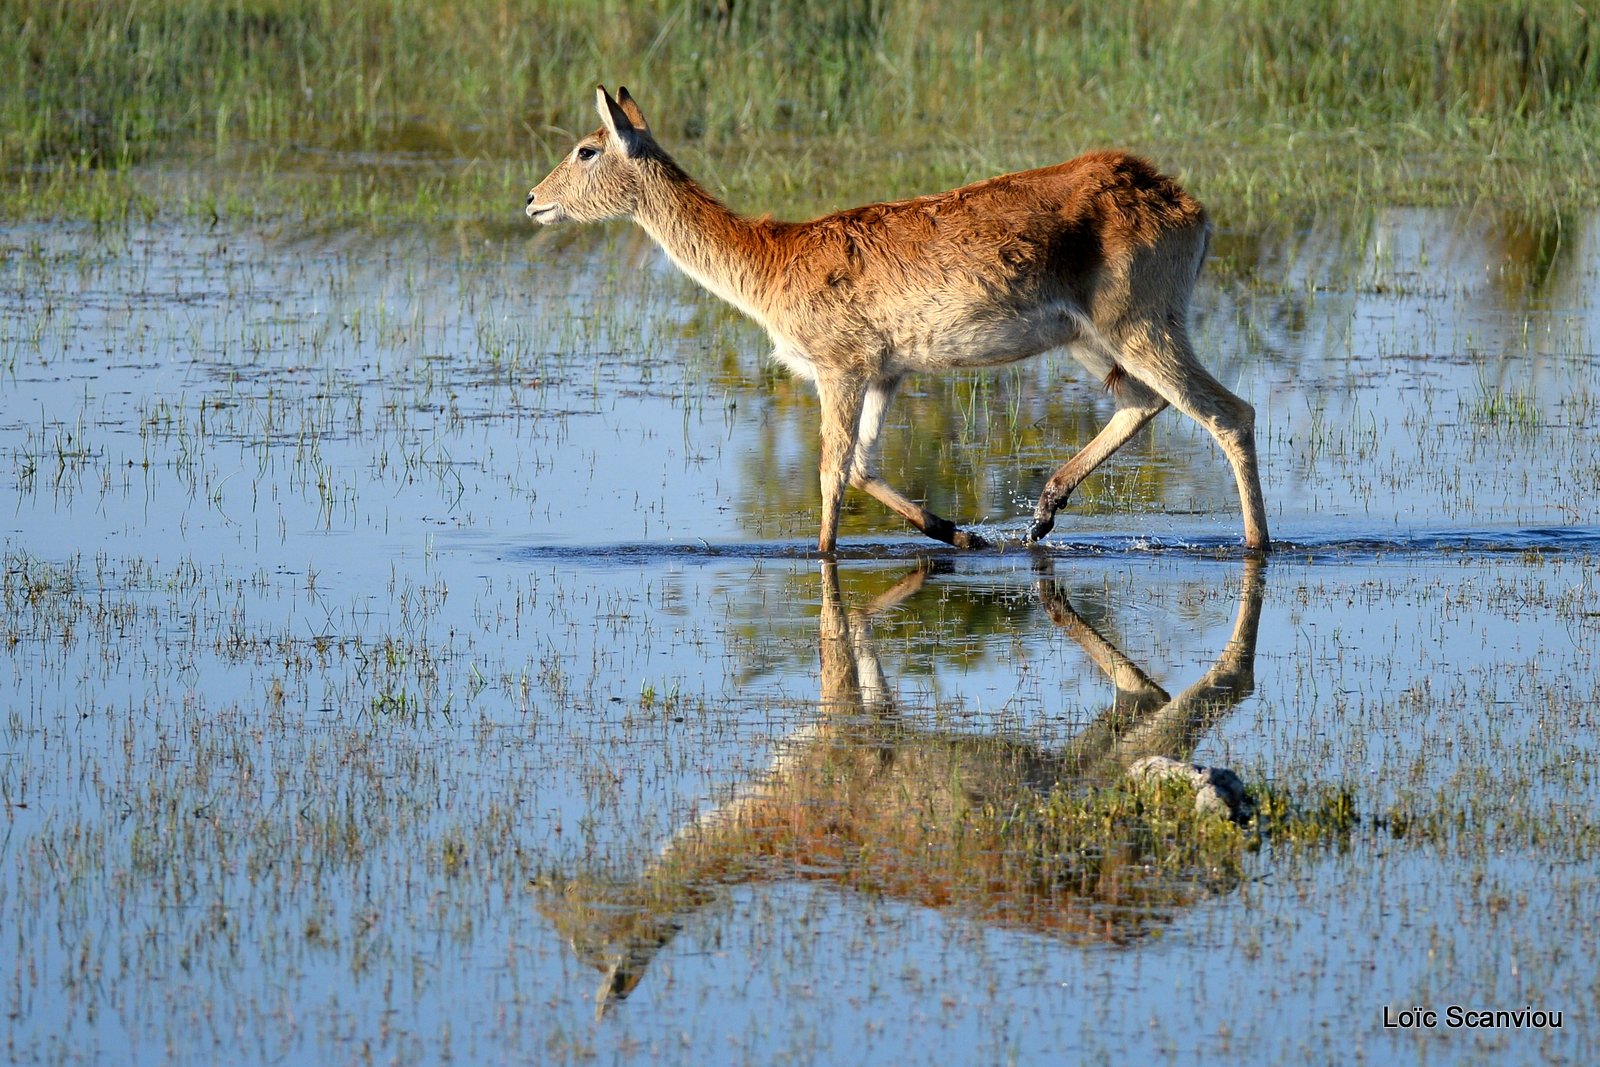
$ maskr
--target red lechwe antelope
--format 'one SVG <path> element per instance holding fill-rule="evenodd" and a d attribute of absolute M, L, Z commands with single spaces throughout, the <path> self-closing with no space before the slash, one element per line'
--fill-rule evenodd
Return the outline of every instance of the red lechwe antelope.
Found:
<path fill-rule="evenodd" d="M 656 142 L 640 109 L 624 88 L 613 98 L 599 86 L 596 103 L 604 125 L 577 145 L 528 196 L 525 213 L 540 223 L 632 217 L 696 281 L 762 323 L 773 339 L 776 361 L 815 384 L 821 408 L 821 550 L 833 551 L 846 485 L 863 489 L 934 539 L 965 548 L 984 547 L 985 540 L 907 499 L 878 476 L 875 457 L 886 410 L 900 382 L 910 373 L 1004 365 L 1063 345 L 1105 384 L 1118 408 L 1103 430 L 1048 480 L 1035 510 L 1028 538 L 1045 537 L 1071 491 L 1169 403 L 1212 433 L 1233 467 L 1241 500 L 1246 546 L 1265 552 L 1270 543 L 1257 465 L 1253 407 L 1224 388 L 1196 359 L 1187 336 L 1190 296 L 1208 246 L 1209 226 L 1203 208 L 1174 182 L 1137 157 L 1110 150 L 912 200 L 868 205 L 799 224 L 747 218 L 730 211 L 693 181 Z"/>

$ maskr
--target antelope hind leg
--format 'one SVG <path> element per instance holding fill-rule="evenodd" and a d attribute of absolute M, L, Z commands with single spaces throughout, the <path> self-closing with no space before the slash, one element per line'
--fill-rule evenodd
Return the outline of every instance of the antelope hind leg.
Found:
<path fill-rule="evenodd" d="M 1119 404 L 1118 410 L 1096 436 L 1049 479 L 1037 504 L 1027 539 L 1037 542 L 1053 530 L 1056 514 L 1079 484 L 1129 440 L 1167 405 L 1166 401 L 1138 381 L 1118 372 L 1108 378 L 1108 388 L 1112 390 Z"/>

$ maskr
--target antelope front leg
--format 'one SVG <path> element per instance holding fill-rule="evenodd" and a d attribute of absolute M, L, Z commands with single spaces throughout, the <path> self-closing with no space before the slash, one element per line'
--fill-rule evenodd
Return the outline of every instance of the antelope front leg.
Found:
<path fill-rule="evenodd" d="M 886 411 L 899 380 L 873 381 L 866 389 L 858 424 L 854 452 L 850 467 L 849 484 L 868 493 L 930 537 L 958 548 L 977 549 L 989 547 L 989 543 L 979 535 L 958 528 L 954 523 L 935 514 L 909 500 L 876 474 L 877 446 Z"/>
<path fill-rule="evenodd" d="M 873 476 L 851 477 L 850 484 L 863 490 L 890 508 L 931 538 L 961 549 L 981 549 L 990 547 L 990 543 L 980 535 L 960 528 L 952 522 L 922 508 L 899 493 L 880 478 Z"/>
<path fill-rule="evenodd" d="M 849 467 L 854 454 L 865 389 L 864 381 L 851 378 L 825 378 L 818 376 L 816 385 L 821 411 L 821 441 L 819 471 L 822 509 L 818 546 L 819 552 L 830 553 L 835 550 L 842 502 L 849 479 Z"/>

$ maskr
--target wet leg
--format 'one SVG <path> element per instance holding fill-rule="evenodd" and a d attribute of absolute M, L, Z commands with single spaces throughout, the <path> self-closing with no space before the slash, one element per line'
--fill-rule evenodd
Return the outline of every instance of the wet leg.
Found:
<path fill-rule="evenodd" d="M 1058 469 L 1047 483 L 1036 507 L 1028 540 L 1039 541 L 1053 529 L 1056 514 L 1073 491 L 1101 464 L 1125 444 L 1157 414 L 1167 406 L 1166 401 L 1138 382 L 1124 377 L 1115 388 L 1119 408 L 1106 425 L 1084 448 Z"/>
<path fill-rule="evenodd" d="M 989 547 L 986 540 L 923 508 L 905 497 L 879 477 L 876 472 L 878 442 L 887 408 L 898 385 L 897 379 L 872 382 L 867 388 L 862 406 L 849 476 L 849 484 L 868 493 L 930 537 L 959 548 L 972 549 Z"/>

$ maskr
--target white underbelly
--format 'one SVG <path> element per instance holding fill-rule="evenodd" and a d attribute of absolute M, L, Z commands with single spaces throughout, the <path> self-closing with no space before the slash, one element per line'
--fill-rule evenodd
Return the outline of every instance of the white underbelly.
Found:
<path fill-rule="evenodd" d="M 887 376 L 1004 366 L 1057 348 L 1066 348 L 1096 379 L 1106 379 L 1117 365 L 1116 353 L 1093 326 L 1074 309 L 1062 308 L 987 322 L 956 322 L 941 330 L 923 330 L 891 340 L 880 371 Z M 818 376 L 818 366 L 800 345 L 773 334 L 772 359 L 796 377 L 813 382 Z"/>
<path fill-rule="evenodd" d="M 1093 331 L 1075 309 L 1059 305 L 1026 315 L 973 321 L 960 321 L 921 331 L 901 346 L 895 357 L 908 371 L 924 371 L 1001 366 L 1037 355 L 1045 351 L 1070 345 L 1082 339 L 1086 329 Z"/>

